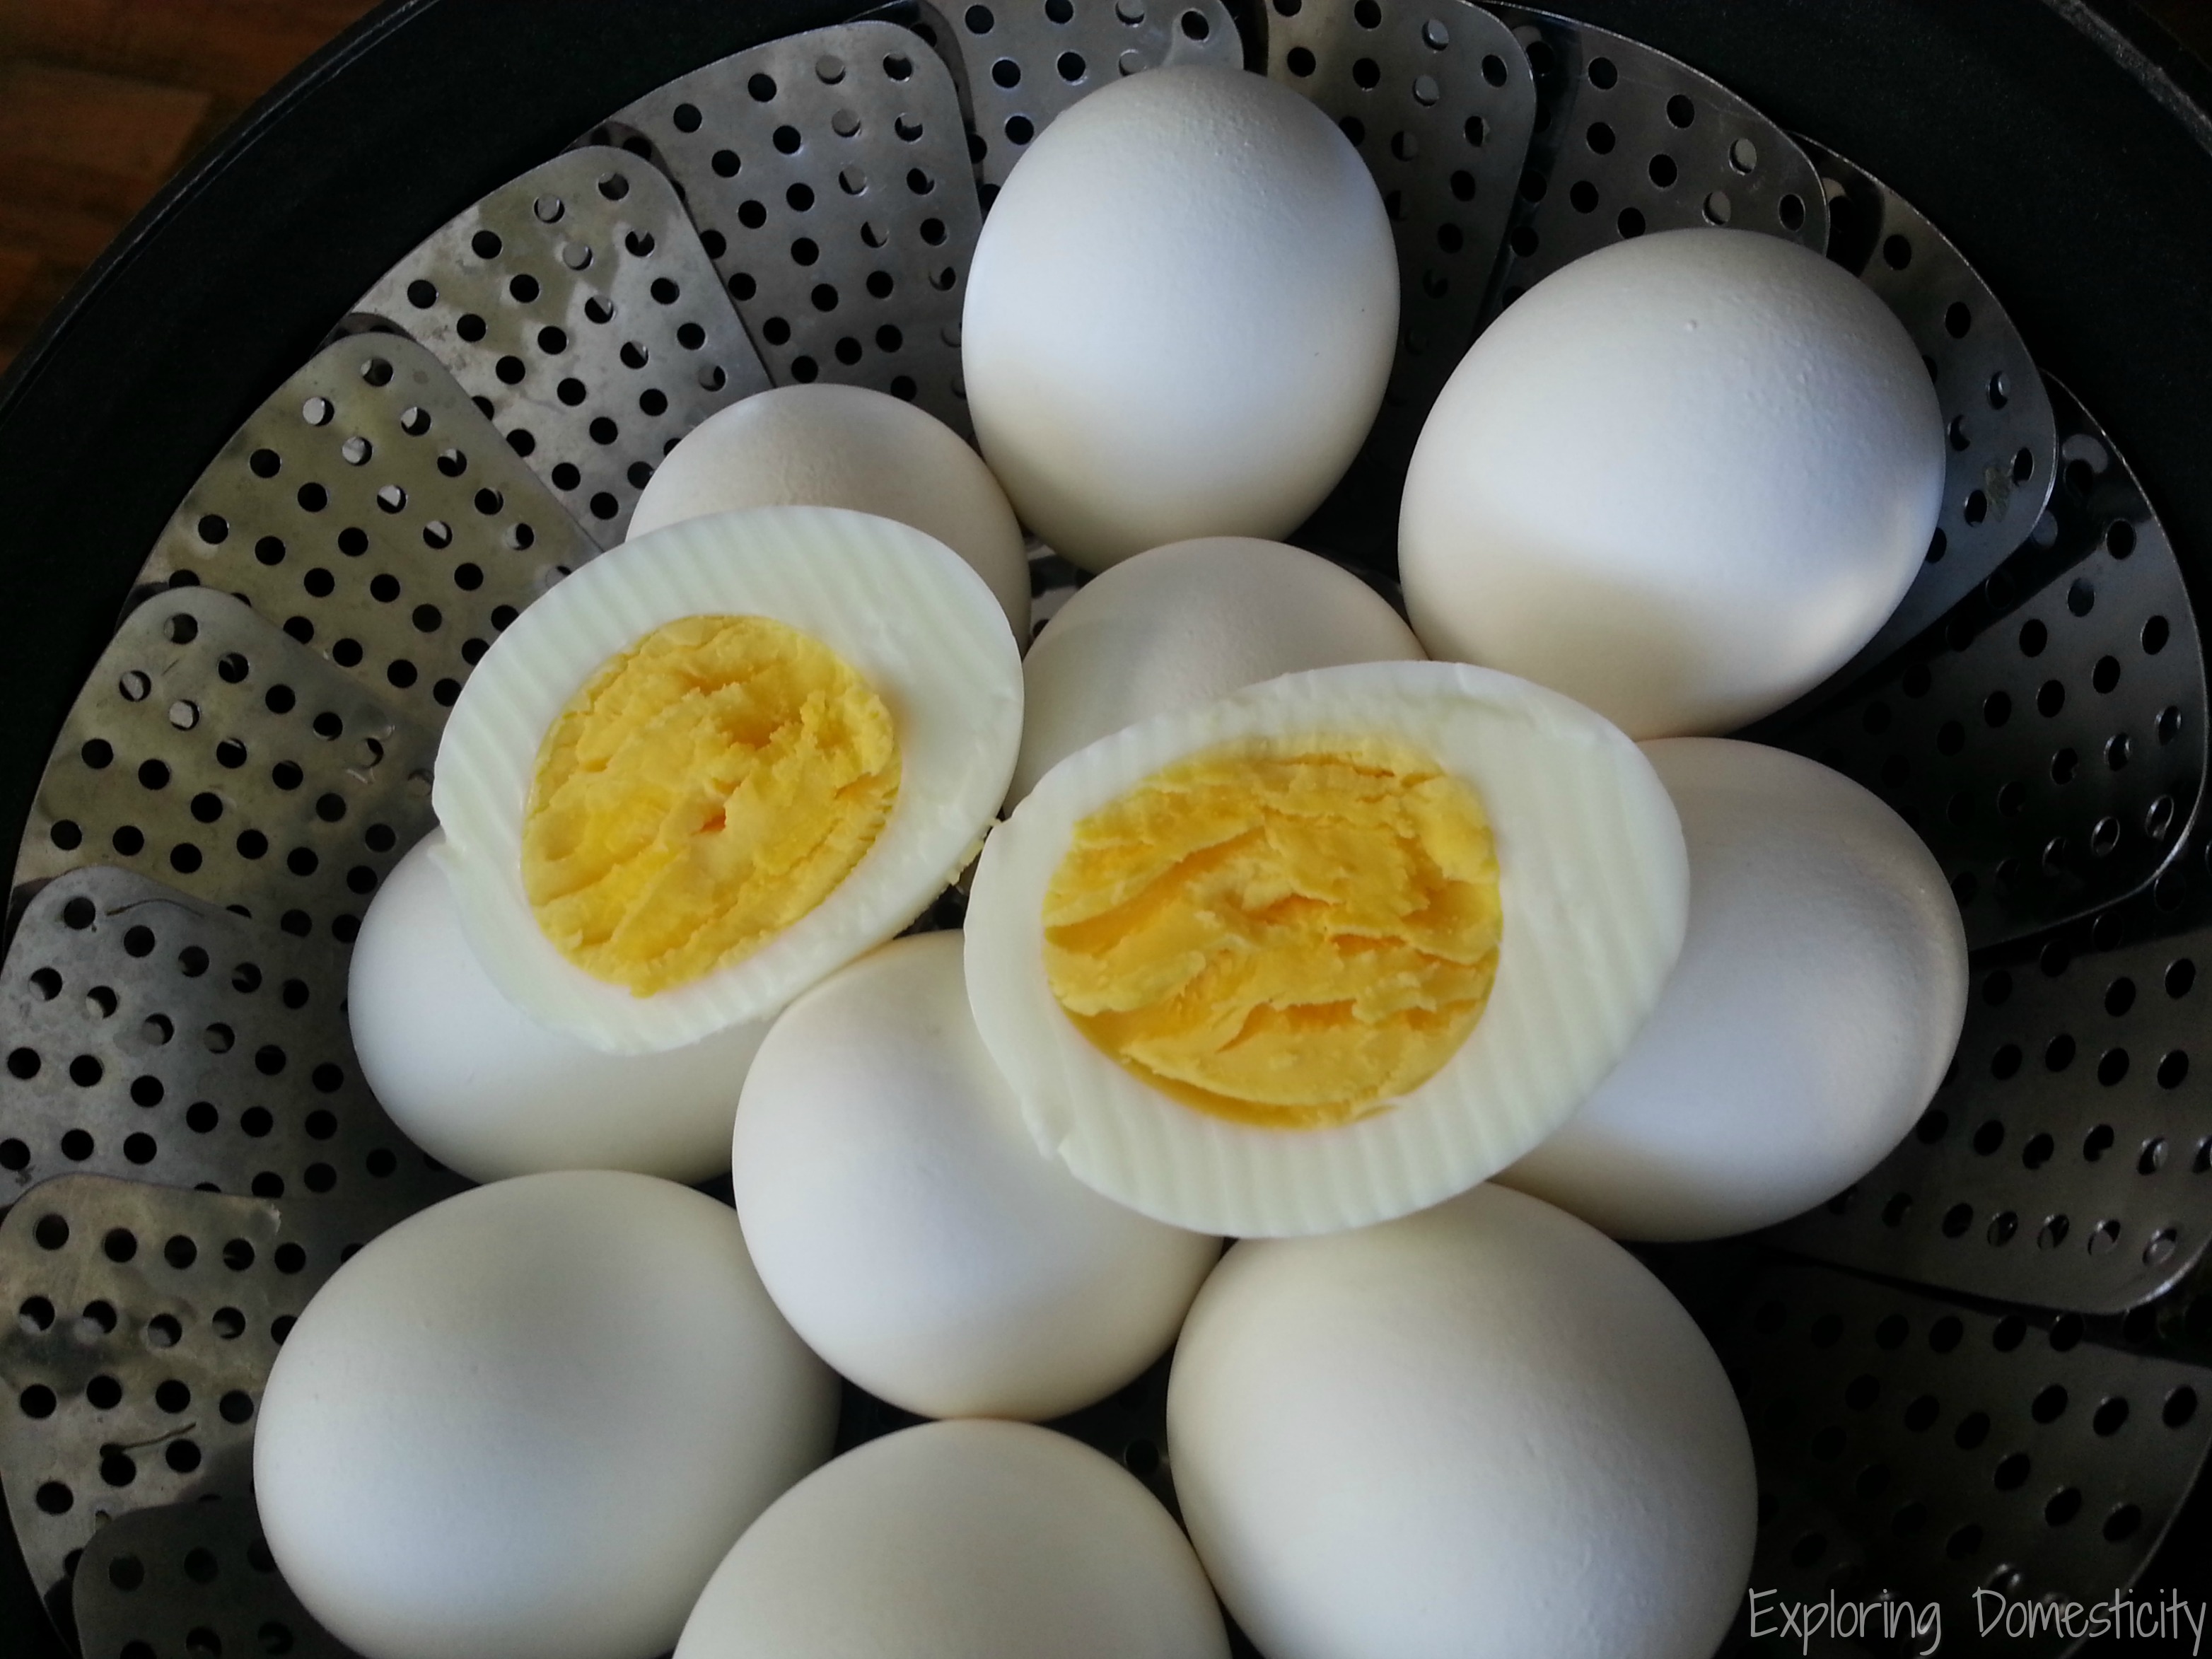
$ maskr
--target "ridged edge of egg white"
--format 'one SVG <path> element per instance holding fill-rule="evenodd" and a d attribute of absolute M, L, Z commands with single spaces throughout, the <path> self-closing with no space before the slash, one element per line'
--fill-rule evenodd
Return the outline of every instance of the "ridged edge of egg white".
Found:
<path fill-rule="evenodd" d="M 432 802 L 447 840 L 435 856 L 452 886 L 466 937 L 495 986 L 528 1015 L 608 1053 L 644 1053 L 682 1047 L 731 1025 L 769 1016 L 823 975 L 903 929 L 950 881 L 1002 803 L 1018 751 L 1024 698 L 1019 654 L 1002 611 L 981 576 L 939 541 L 903 524 L 840 508 L 775 506 L 684 520 L 624 544 L 577 570 L 522 613 L 478 665 L 455 706 L 439 748 Z M 812 635 L 850 664 L 883 698 L 896 722 L 902 776 L 892 814 L 869 853 L 821 904 L 744 960 L 647 999 L 593 978 L 562 957 L 538 927 L 523 886 L 520 854 L 525 810 L 543 734 L 603 662 L 659 627 L 685 616 L 713 613 L 769 616 Z M 916 694 L 948 657 L 965 664 L 976 693 L 949 708 Z"/>
<path fill-rule="evenodd" d="M 1199 709 L 1152 719 L 1097 742 L 1054 766 L 988 843 L 970 891 L 964 959 L 974 1014 L 989 1051 L 1014 1088 L 1036 1143 L 1092 1188 L 1152 1218 L 1197 1231 L 1245 1237 L 1308 1235 L 1382 1222 L 1454 1196 L 1509 1164 L 1563 1122 L 1613 1067 L 1650 1014 L 1680 951 L 1686 926 L 1688 863 L 1677 814 L 1650 763 L 1621 732 L 1582 705 L 1516 678 L 1468 665 L 1401 661 L 1288 674 Z M 1079 821 L 1182 757 L 1243 737 L 1385 730 L 1420 746 L 1480 793 L 1497 840 L 1504 918 L 1499 971 L 1484 1018 L 1449 1066 L 1383 1112 L 1339 1128 L 1284 1132 L 1237 1124 L 1196 1111 L 1146 1085 L 1091 1046 L 1057 1004 L 1045 975 L 1042 916 L 1046 890 Z"/>

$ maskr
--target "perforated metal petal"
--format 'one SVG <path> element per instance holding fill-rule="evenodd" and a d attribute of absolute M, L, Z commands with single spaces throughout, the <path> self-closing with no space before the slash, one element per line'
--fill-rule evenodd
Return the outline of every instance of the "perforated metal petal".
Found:
<path fill-rule="evenodd" d="M 947 64 L 911 32 L 890 22 L 864 21 L 789 37 L 732 56 L 675 80 L 617 112 L 588 140 L 636 145 L 673 178 L 748 331 L 777 384 L 823 380 L 866 386 L 914 401 L 967 436 L 970 430 L 960 379 L 957 327 L 981 214 L 958 100 Z"/>
<path fill-rule="evenodd" d="M 2196 811 L 2206 761 L 2206 692 L 2200 637 L 2172 546 L 2130 471 L 2080 407 L 2055 384 L 2049 389 L 2060 431 L 2060 480 L 2036 536 L 1957 608 L 1846 696 L 1811 714 L 1786 710 L 1759 729 L 1769 740 L 1823 761 L 1883 795 L 1926 839 L 1951 878 L 1972 945 L 1980 947 L 2037 931 L 2117 900 L 2148 883 L 2169 860 Z"/>
<path fill-rule="evenodd" d="M 1058 113 L 1089 93 L 1133 73 L 1169 64 L 1202 63 L 1234 70 L 1243 66 L 1243 46 L 1232 19 L 1221 0 L 1000 0 L 963 5 L 955 0 L 925 6 L 917 31 L 951 57 L 973 135 L 969 146 L 988 196 L 1004 180 L 1026 148 Z"/>
<path fill-rule="evenodd" d="M 1976 1589 L 1992 1589 L 2014 1601 L 2107 1601 L 2138 1575 L 2181 1505 L 2212 1437 L 2212 1370 L 2081 1340 L 2081 1322 L 1957 1304 L 1812 1266 L 1775 1264 L 1757 1279 L 1719 1349 L 1743 1400 L 1759 1473 L 1761 1523 L 1751 1584 L 1775 1593 L 1765 1602 L 1769 1635 L 1785 1601 L 1873 1601 L 1877 1626 L 1845 1635 L 1895 1637 L 1894 1613 L 1881 1610 L 1883 1591 L 1920 1611 L 1938 1601 L 1946 1650 L 1969 1644 Z M 2056 1655 L 2069 1644 L 2045 1636 L 2003 1642 L 2004 1653 Z M 1930 1651 L 1925 1625 L 1912 1641 L 1869 1643 L 1871 1652 Z"/>
<path fill-rule="evenodd" d="M 2026 540 L 2049 500 L 2057 473 L 2057 433 L 2048 395 L 2025 343 L 1996 297 L 1947 237 L 1887 185 L 1832 151 L 1800 138 L 1820 174 L 1829 211 L 1828 257 L 1866 281 L 1899 317 L 1930 367 L 1945 423 L 1948 459 L 1941 519 L 1926 561 L 1897 610 L 1858 657 L 1831 682 L 1846 685 L 1944 616 Z"/>
<path fill-rule="evenodd" d="M 76 1626 L 84 1659 L 141 1659 L 147 1650 L 159 1656 L 289 1655 L 293 1659 L 347 1659 L 348 1650 L 316 1624 L 283 1581 L 264 1538 L 251 1498 L 233 1496 L 214 1504 L 172 1504 L 122 1516 L 101 1528 L 86 1547 L 72 1581 Z"/>
<path fill-rule="evenodd" d="M 158 594 L 131 613 L 106 651 L 64 725 L 31 811 L 15 877 L 20 888 L 92 864 L 111 865 L 157 880 L 216 906 L 242 905 L 262 923 L 302 938 L 349 939 L 369 896 L 393 862 L 430 827 L 429 778 L 437 744 L 436 708 L 402 711 L 223 593 L 190 586 Z"/>
<path fill-rule="evenodd" d="M 1784 236 L 1819 251 L 1827 246 L 1828 211 L 1820 177 L 1809 158 L 1784 131 L 1729 89 L 1671 57 L 1607 31 L 1521 7 L 1494 6 L 1524 46 L 1534 72 L 1538 103 L 1534 142 L 1491 301 L 1493 311 L 1571 260 L 1624 238 L 1672 228 L 1721 224 Z"/>
<path fill-rule="evenodd" d="M 623 541 L 636 497 L 668 448 L 717 409 L 768 386 L 768 375 L 723 290 L 707 252 L 669 180 L 649 165 L 616 149 L 574 149 L 528 172 L 455 217 L 411 252 L 357 302 L 360 320 L 380 319 L 426 346 L 488 414 L 507 441 L 603 548 Z"/>
<path fill-rule="evenodd" d="M 65 1596 L 75 1558 L 105 1522 L 137 1510 L 217 1496 L 243 1504 L 250 1492 L 252 1420 L 275 1351 L 309 1297 L 371 1229 L 341 1206 L 275 1203 L 80 1174 L 41 1183 L 0 1218 L 0 1278 L 11 1299 L 1 1328 L 0 1477 L 28 1568 L 42 1594 Z"/>
<path fill-rule="evenodd" d="M 1264 15 L 1268 76 L 1304 94 L 1337 121 L 1373 173 L 1392 222 L 1401 279 L 1401 333 L 1383 405 L 1348 478 L 1307 530 L 1308 539 L 1387 565 L 1395 544 L 1399 489 L 1429 408 L 1474 337 L 1526 161 L 1536 112 L 1536 90 L 1527 57 L 1510 30 L 1492 14 L 1462 0 L 1359 0 L 1351 7 L 1273 0 Z"/>
<path fill-rule="evenodd" d="M 194 581 L 237 595 L 292 636 L 434 725 L 499 628 L 563 573 L 591 557 L 598 549 L 505 442 L 436 359 L 411 340 L 364 333 L 333 341 L 272 395 L 222 450 L 172 519 L 140 576 L 141 588 Z"/>
<path fill-rule="evenodd" d="M 362 1081 L 348 1031 L 344 957 L 323 940 L 297 939 L 270 921 L 251 920 L 119 869 L 90 868 L 66 874 L 40 890 L 24 911 L 0 975 L 0 1024 L 7 1054 L 0 1080 L 0 1203 L 52 1175 L 86 1171 L 265 1197 L 336 1194 L 394 1220 L 466 1184 L 430 1165 L 388 1120 Z"/>

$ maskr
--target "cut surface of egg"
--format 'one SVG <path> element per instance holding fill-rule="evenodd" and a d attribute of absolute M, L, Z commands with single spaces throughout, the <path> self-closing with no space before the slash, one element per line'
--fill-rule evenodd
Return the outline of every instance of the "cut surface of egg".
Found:
<path fill-rule="evenodd" d="M 400 859 L 372 899 L 349 962 L 347 1013 L 363 1075 L 383 1107 L 410 1139 L 449 1167 L 478 1182 L 556 1169 L 619 1169 L 686 1183 L 708 1180 L 728 1170 L 731 1129 L 746 1070 L 768 1028 L 763 1021 L 731 1026 L 684 1048 L 652 1054 L 608 1054 L 532 1019 L 495 989 L 465 940 L 448 880 L 433 860 L 436 831 Z"/>
<path fill-rule="evenodd" d="M 781 386 L 746 398 L 708 416 L 662 460 L 635 503 L 629 536 L 633 540 L 667 524 L 736 508 L 773 505 L 836 506 L 893 519 L 937 538 L 976 569 L 997 597 L 1018 639 L 1030 635 L 1030 580 L 1021 531 L 1005 495 L 979 456 L 957 434 L 923 410 L 884 392 L 864 387 L 817 383 Z"/>
<path fill-rule="evenodd" d="M 968 1419 L 924 1424 L 876 1439 L 842 1455 L 792 1490 L 746 1532 L 716 1571 L 685 1626 L 674 1659 L 1229 1659 L 1221 1613 L 1189 1544 L 1158 1500 L 1124 1469 L 1073 1438 L 1025 1424 Z"/>
<path fill-rule="evenodd" d="M 1863 787 L 1814 761 L 1762 745 L 1719 738 L 1679 738 L 1644 745 L 1681 818 L 1691 861 L 1691 911 L 1683 954 L 1655 1012 L 1617 1068 L 1559 1130 L 1498 1177 L 1623 1238 L 1674 1241 L 1716 1237 L 1775 1224 L 1819 1204 L 1869 1172 L 1912 1127 L 1942 1079 L 1962 1026 L 1968 992 L 1967 944 L 1955 901 L 1936 858 L 1899 816 Z"/>
<path fill-rule="evenodd" d="M 1421 645 L 1386 599 L 1352 573 L 1302 549 L 1250 538 L 1215 536 L 1154 548 L 1112 567 L 1077 592 L 1054 617 L 1024 658 L 1025 708 L 1022 744 L 1010 800 L 1017 804 L 1050 767 L 1079 748 L 1142 719 L 1200 704 L 1280 674 L 1358 662 L 1422 659 Z"/>
<path fill-rule="evenodd" d="M 988 845 L 970 893 L 965 960 L 974 1016 L 1037 1142 L 1094 1188 L 1147 1215 L 1196 1231 L 1245 1236 L 1310 1233 L 1366 1224 L 1435 1203 L 1486 1178 L 1555 1128 L 1610 1069 L 1650 1012 L 1680 945 L 1686 905 L 1686 863 L 1676 814 L 1649 763 L 1616 729 L 1568 699 L 1500 673 L 1462 665 L 1385 662 L 1289 674 L 1197 709 L 1157 717 L 1082 749 L 1051 770 Z"/>
<path fill-rule="evenodd" d="M 844 509 L 781 506 L 690 519 L 635 540 L 586 565 L 525 611 L 482 661 L 453 710 L 439 750 L 434 801 L 447 840 L 439 852 L 471 947 L 499 991 L 533 1018 L 610 1053 L 669 1049 L 773 1012 L 824 974 L 902 929 L 959 871 L 1002 799 L 1018 742 L 1023 699 L 1018 647 L 983 580 L 943 544 L 910 526 Z"/>

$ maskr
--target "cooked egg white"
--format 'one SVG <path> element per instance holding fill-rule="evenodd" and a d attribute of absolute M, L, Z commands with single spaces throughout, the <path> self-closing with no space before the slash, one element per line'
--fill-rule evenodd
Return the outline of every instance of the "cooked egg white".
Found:
<path fill-rule="evenodd" d="M 1462 665 L 1388 662 L 1290 674 L 1203 708 L 1158 717 L 1098 741 L 1055 766 L 986 847 L 968 910 L 966 968 L 976 1024 L 1040 1144 L 1095 1189 L 1156 1218 L 1198 1231 L 1249 1236 L 1319 1232 L 1364 1224 L 1432 1204 L 1485 1178 L 1555 1127 L 1609 1070 L 1649 1013 L 1680 945 L 1686 908 L 1686 860 L 1674 811 L 1646 760 L 1619 732 L 1577 703 L 1510 677 Z"/>
<path fill-rule="evenodd" d="M 499 991 L 532 1017 L 608 1052 L 663 1051 L 773 1012 L 827 972 L 893 935 L 915 918 L 964 864 L 1003 797 L 1018 742 L 1023 696 L 1018 648 L 983 580 L 939 542 L 902 524 L 842 509 L 777 506 L 688 520 L 633 541 L 583 568 L 524 613 L 488 653 L 456 705 L 440 749 L 434 799 L 447 840 L 439 852 L 471 945 Z"/>

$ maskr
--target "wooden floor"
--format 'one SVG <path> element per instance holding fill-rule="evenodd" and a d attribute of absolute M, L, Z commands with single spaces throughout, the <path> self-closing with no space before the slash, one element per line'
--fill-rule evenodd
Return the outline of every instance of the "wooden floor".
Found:
<path fill-rule="evenodd" d="M 290 69 L 370 8 L 371 0 L 0 0 L 0 370 L 5 368 L 79 274 L 177 168 Z M 2212 59 L 2212 0 L 2148 0 L 2144 7 L 2208 59 Z"/>

